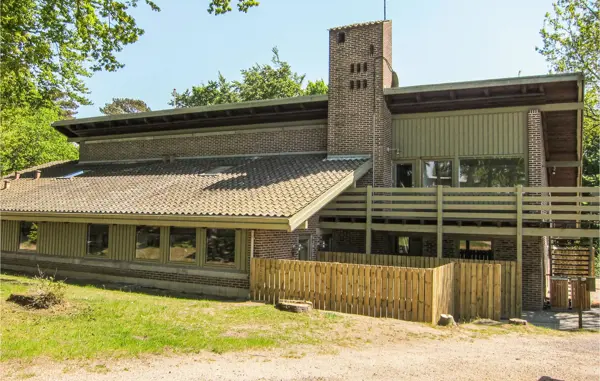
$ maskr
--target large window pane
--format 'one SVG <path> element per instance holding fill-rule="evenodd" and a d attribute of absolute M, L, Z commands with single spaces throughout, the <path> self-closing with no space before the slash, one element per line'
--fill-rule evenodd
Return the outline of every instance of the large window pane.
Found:
<path fill-rule="evenodd" d="M 207 240 L 206 263 L 209 264 L 234 264 L 235 258 L 235 230 L 227 229 L 207 229 Z"/>
<path fill-rule="evenodd" d="M 517 185 L 525 185 L 526 178 L 525 173 L 525 168 L 523 159 L 517 158 L 501 158 L 496 159 L 460 159 L 460 187 L 511 187 Z"/>
<path fill-rule="evenodd" d="M 142 226 L 136 226 L 136 259 L 157 260 L 160 258 L 160 227 Z"/>
<path fill-rule="evenodd" d="M 36 223 L 22 221 L 20 224 L 20 232 L 19 247 L 19 251 L 36 251 L 37 247 L 38 228 Z"/>
<path fill-rule="evenodd" d="M 441 160 L 439 161 L 425 161 L 423 168 L 423 177 L 422 182 L 424 187 L 431 187 L 439 185 L 449 186 L 453 186 L 452 177 L 452 160 Z"/>
<path fill-rule="evenodd" d="M 87 254 L 90 255 L 104 257 L 108 255 L 108 236 L 109 226 L 102 224 L 88 224 L 87 245 Z"/>
<path fill-rule="evenodd" d="M 397 164 L 396 167 L 396 187 L 409 188 L 413 187 L 413 164 Z"/>
<path fill-rule="evenodd" d="M 170 261 L 185 262 L 195 262 L 197 253 L 196 240 L 196 229 L 193 228 L 170 227 Z"/>

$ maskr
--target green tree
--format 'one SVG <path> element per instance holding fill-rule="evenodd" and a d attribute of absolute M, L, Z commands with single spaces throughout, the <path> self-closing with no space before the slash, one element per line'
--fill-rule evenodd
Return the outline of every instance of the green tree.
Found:
<path fill-rule="evenodd" d="M 49 108 L 39 108 L 34 110 L 27 108 L 4 110 L 0 113 L 1 121 L 0 132 L 1 136 L 0 155 L 1 171 L 3 175 L 16 170 L 21 170 L 33 166 L 56 160 L 76 160 L 78 156 L 78 149 L 74 144 L 67 142 L 66 138 L 51 127 L 51 123 L 57 120 L 62 111 L 57 106 Z"/>
<path fill-rule="evenodd" d="M 328 92 L 328 86 L 322 78 L 314 82 L 312 81 L 308 81 L 305 91 L 304 90 L 305 95 L 312 95 L 327 94 Z"/>
<path fill-rule="evenodd" d="M 230 82 L 219 72 L 218 80 L 195 86 L 179 94 L 175 89 L 172 94 L 172 99 L 169 104 L 176 107 L 189 107 L 257 100 L 284 98 L 304 95 L 327 94 L 327 86 L 322 79 L 314 82 L 309 81 L 305 90 L 302 85 L 306 75 L 301 75 L 293 71 L 289 63 L 280 59 L 277 47 L 272 50 L 273 56 L 270 64 L 256 64 L 249 68 L 241 70 L 241 80 Z"/>
<path fill-rule="evenodd" d="M 144 32 L 137 24 L 130 11 L 141 2 L 146 3 L 152 10 L 161 11 L 153 0 L 112 0 L 108 1 L 86 0 L 3 0 L 0 4 L 0 59 L 2 63 L 0 98 L 1 108 L 51 107 L 53 101 L 59 97 L 65 97 L 80 104 L 91 104 L 86 97 L 88 91 L 83 80 L 97 71 L 114 71 L 125 66 L 115 57 L 124 47 L 137 41 Z M 208 12 L 217 15 L 231 11 L 231 0 L 210 0 Z M 237 0 L 238 10 L 246 13 L 250 7 L 257 6 L 259 2 L 252 0 Z"/>
<path fill-rule="evenodd" d="M 585 77 L 585 98 L 583 148 L 583 184 L 587 186 L 600 186 L 599 166 L 600 154 L 600 40 L 600 0 L 558 0 L 553 6 L 553 12 L 546 14 L 543 28 L 540 32 L 543 46 L 536 48 L 549 62 L 552 72 L 582 72 Z"/>
<path fill-rule="evenodd" d="M 106 103 L 104 107 L 99 108 L 100 112 L 106 115 L 112 115 L 134 113 L 138 113 L 151 111 L 151 110 L 144 101 L 136 99 L 126 98 L 113 98 L 112 103 Z"/>

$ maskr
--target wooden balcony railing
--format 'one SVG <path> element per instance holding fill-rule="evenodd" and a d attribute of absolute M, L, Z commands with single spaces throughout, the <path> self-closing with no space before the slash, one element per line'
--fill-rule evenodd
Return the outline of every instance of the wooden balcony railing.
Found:
<path fill-rule="evenodd" d="M 438 237 L 438 252 L 441 252 L 442 237 L 443 233 L 494 236 L 515 235 L 519 244 L 523 236 L 546 236 L 566 238 L 598 237 L 600 223 L 600 187 L 547 187 L 455 188 L 439 186 L 435 188 L 353 188 L 339 196 L 319 212 L 321 228 L 344 229 L 365 229 L 369 238 L 372 230 L 424 233 L 436 233 Z"/>

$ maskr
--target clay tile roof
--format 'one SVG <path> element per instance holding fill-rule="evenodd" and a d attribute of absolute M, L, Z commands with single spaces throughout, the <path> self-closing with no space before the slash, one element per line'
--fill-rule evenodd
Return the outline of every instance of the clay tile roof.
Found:
<path fill-rule="evenodd" d="M 34 173 L 32 169 L 24 171 L 19 180 L 13 181 L 9 189 L 0 191 L 0 210 L 16 212 L 43 212 L 168 215 L 290 217 L 366 163 L 368 159 L 326 160 L 325 155 L 290 155 L 286 156 L 176 160 L 172 163 L 159 161 L 127 164 L 78 164 L 74 162 L 59 162 L 43 166 L 40 180 L 33 180 Z M 60 178 L 82 170 L 83 173 L 71 178 Z M 218 173 L 206 173 L 220 166 Z"/>

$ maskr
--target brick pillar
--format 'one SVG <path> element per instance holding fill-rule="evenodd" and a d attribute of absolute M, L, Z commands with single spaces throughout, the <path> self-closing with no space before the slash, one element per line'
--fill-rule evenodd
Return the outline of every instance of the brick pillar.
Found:
<path fill-rule="evenodd" d="M 524 237 L 523 242 L 522 287 L 522 305 L 524 310 L 542 310 L 544 297 L 544 277 L 543 260 L 548 241 L 548 237 Z M 528 185 L 531 187 L 546 187 L 548 183 L 547 180 L 547 172 L 545 166 L 545 158 L 542 116 L 539 110 L 533 109 L 528 112 L 527 120 L 528 142 Z"/>

